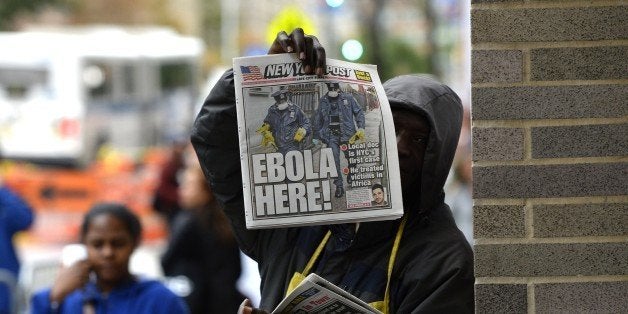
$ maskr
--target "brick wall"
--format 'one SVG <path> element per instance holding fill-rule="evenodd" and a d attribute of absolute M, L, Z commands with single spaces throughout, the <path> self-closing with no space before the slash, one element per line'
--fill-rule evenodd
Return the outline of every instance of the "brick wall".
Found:
<path fill-rule="evenodd" d="M 588 1 L 545 0 L 472 0 L 471 24 L 472 50 L 472 111 L 474 218 L 476 273 L 476 313 L 552 313 L 592 312 L 619 313 L 628 311 L 628 2 L 603 0 Z"/>

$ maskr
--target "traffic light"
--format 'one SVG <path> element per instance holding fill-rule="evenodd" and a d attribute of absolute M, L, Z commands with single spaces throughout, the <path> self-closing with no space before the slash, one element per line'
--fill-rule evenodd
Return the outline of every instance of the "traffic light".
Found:
<path fill-rule="evenodd" d="M 353 39 L 349 39 L 343 43 L 341 48 L 341 52 L 344 58 L 350 61 L 354 61 L 359 59 L 362 56 L 363 52 L 363 47 L 361 43 L 357 40 Z"/>
<path fill-rule="evenodd" d="M 326 0 L 327 5 L 332 8 L 337 8 L 341 6 L 344 2 L 344 0 Z"/>

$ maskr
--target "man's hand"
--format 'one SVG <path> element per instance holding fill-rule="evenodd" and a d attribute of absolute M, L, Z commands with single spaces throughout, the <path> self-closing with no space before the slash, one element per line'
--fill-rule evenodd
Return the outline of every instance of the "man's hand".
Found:
<path fill-rule="evenodd" d="M 297 142 L 301 142 L 305 136 L 306 135 L 306 131 L 304 128 L 300 127 L 301 128 L 298 128 L 294 136 L 294 140 Z"/>
<path fill-rule="evenodd" d="M 354 135 L 349 139 L 349 144 L 353 144 L 358 141 L 360 142 L 364 142 L 365 138 L 365 136 L 364 129 L 358 129 Z"/>
<path fill-rule="evenodd" d="M 270 129 L 270 125 L 268 123 L 264 122 L 256 131 L 258 133 L 262 134 L 266 131 L 269 131 Z"/>
<path fill-rule="evenodd" d="M 268 54 L 290 53 L 295 52 L 304 65 L 304 70 L 306 74 L 315 74 L 322 77 L 326 71 L 326 55 L 325 50 L 316 37 L 312 35 L 305 35 L 301 28 L 295 28 L 289 35 L 284 31 L 279 32 L 275 40 L 269 49 Z"/>
<path fill-rule="evenodd" d="M 274 138 L 270 130 L 270 126 L 268 123 L 264 122 L 261 127 L 256 130 L 256 132 L 261 134 L 262 136 L 262 140 L 261 145 L 264 147 L 271 146 L 276 149 L 277 149 L 276 143 Z"/>
<path fill-rule="evenodd" d="M 276 149 L 278 149 L 277 148 L 274 137 L 270 131 L 264 131 L 262 134 L 262 141 L 261 145 L 264 147 L 271 146 Z"/>
<path fill-rule="evenodd" d="M 248 298 L 247 298 L 240 305 L 237 313 L 240 314 L 265 314 L 269 313 L 261 309 L 253 308 L 252 304 Z"/>

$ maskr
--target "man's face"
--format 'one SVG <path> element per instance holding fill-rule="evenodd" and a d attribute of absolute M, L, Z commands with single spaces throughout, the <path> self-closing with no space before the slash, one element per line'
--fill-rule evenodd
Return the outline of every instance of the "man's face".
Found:
<path fill-rule="evenodd" d="M 288 98 L 282 98 L 277 101 L 277 106 L 279 110 L 284 110 L 289 107 L 287 106 L 289 105 L 287 99 Z"/>
<path fill-rule="evenodd" d="M 421 181 L 421 175 L 424 156 L 430 131 L 430 127 L 428 121 L 421 115 L 412 111 L 404 109 L 393 109 L 393 116 L 397 141 L 397 145 L 401 179 L 402 190 L 417 193 L 420 191 Z"/>
<path fill-rule="evenodd" d="M 331 86 L 328 92 L 328 96 L 333 98 L 338 97 L 339 93 L 339 88 L 338 88 L 334 86 L 332 88 Z"/>
<path fill-rule="evenodd" d="M 382 204 L 384 200 L 384 194 L 382 189 L 380 188 L 374 188 L 376 189 L 372 190 L 372 194 L 374 202 L 378 204 Z"/>

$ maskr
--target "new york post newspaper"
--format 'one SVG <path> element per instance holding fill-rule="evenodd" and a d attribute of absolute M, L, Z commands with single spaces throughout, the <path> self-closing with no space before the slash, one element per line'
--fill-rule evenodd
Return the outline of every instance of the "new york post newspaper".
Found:
<path fill-rule="evenodd" d="M 246 221 L 248 229 L 395 219 L 403 214 L 395 131 L 391 111 L 375 66 L 328 59 L 326 74 L 322 77 L 305 74 L 300 60 L 293 53 L 262 56 L 234 58 L 234 71 Z"/>
<path fill-rule="evenodd" d="M 297 313 L 332 313 L 355 314 L 377 314 L 382 313 L 363 301 L 338 287 L 314 273 L 311 273 L 292 291 L 287 295 L 273 311 L 272 314 Z"/>

